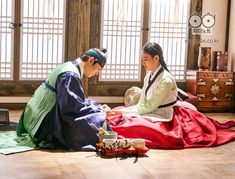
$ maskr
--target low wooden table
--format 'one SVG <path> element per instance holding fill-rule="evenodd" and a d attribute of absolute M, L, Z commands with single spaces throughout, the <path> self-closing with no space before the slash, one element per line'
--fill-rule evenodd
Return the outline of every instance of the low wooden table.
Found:
<path fill-rule="evenodd" d="M 10 121 L 9 120 L 9 110 L 8 109 L 0 108 L 0 124 L 7 125 L 9 125 Z"/>

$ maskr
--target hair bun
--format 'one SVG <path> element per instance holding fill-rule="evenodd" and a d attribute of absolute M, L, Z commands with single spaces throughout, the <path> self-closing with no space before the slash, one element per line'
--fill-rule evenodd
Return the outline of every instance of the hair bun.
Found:
<path fill-rule="evenodd" d="M 100 51 L 103 51 L 101 52 L 106 53 L 107 49 L 103 48 L 101 48 Z"/>

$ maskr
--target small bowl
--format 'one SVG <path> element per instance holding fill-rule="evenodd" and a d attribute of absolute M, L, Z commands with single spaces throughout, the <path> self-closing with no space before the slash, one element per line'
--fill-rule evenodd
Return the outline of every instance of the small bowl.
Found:
<path fill-rule="evenodd" d="M 113 131 L 107 131 L 107 134 L 99 134 L 99 138 L 100 142 L 103 142 L 103 139 L 113 139 L 117 140 L 117 133 Z"/>
<path fill-rule="evenodd" d="M 145 140 L 143 139 L 132 139 L 132 147 L 137 148 L 135 149 L 140 149 L 145 147 Z"/>

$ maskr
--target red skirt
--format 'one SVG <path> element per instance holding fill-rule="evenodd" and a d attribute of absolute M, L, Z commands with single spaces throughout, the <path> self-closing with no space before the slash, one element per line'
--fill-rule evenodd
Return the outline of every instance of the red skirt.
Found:
<path fill-rule="evenodd" d="M 229 130 L 228 128 L 235 126 L 235 121 L 229 121 L 222 124 L 212 119 L 197 111 L 190 109 L 178 106 L 174 106 L 174 116 L 171 122 L 153 122 L 147 118 L 133 116 L 123 118 L 123 116 L 119 114 L 111 113 L 107 116 L 107 121 L 113 130 L 119 134 L 119 138 L 142 138 L 146 139 L 146 143 L 147 147 L 152 148 L 163 148 L 167 149 L 182 148 L 205 147 L 216 146 L 235 140 L 235 130 Z"/>

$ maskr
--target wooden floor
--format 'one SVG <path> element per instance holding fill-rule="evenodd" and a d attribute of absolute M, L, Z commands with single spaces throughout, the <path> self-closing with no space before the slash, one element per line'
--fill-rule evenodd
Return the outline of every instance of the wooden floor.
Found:
<path fill-rule="evenodd" d="M 200 148 L 176 150 L 150 150 L 145 157 L 116 158 L 102 158 L 97 156 L 95 152 L 76 152 L 50 151 L 36 150 L 28 152 L 4 156 L 6 155 L 0 155 L 0 178 L 25 178 L 35 179 L 40 178 L 72 178 L 81 179 L 85 178 L 90 179 L 106 179 L 110 178 L 115 179 L 147 179 L 151 178 L 166 179 L 218 179 L 230 179 L 235 178 L 235 141 L 221 146 L 212 148 Z M 220 121 L 235 120 L 235 113 L 223 113 L 217 114 L 213 113 L 208 115 Z M 17 123 L 21 111 L 11 111 L 10 116 L 11 121 L 16 121 Z"/>

